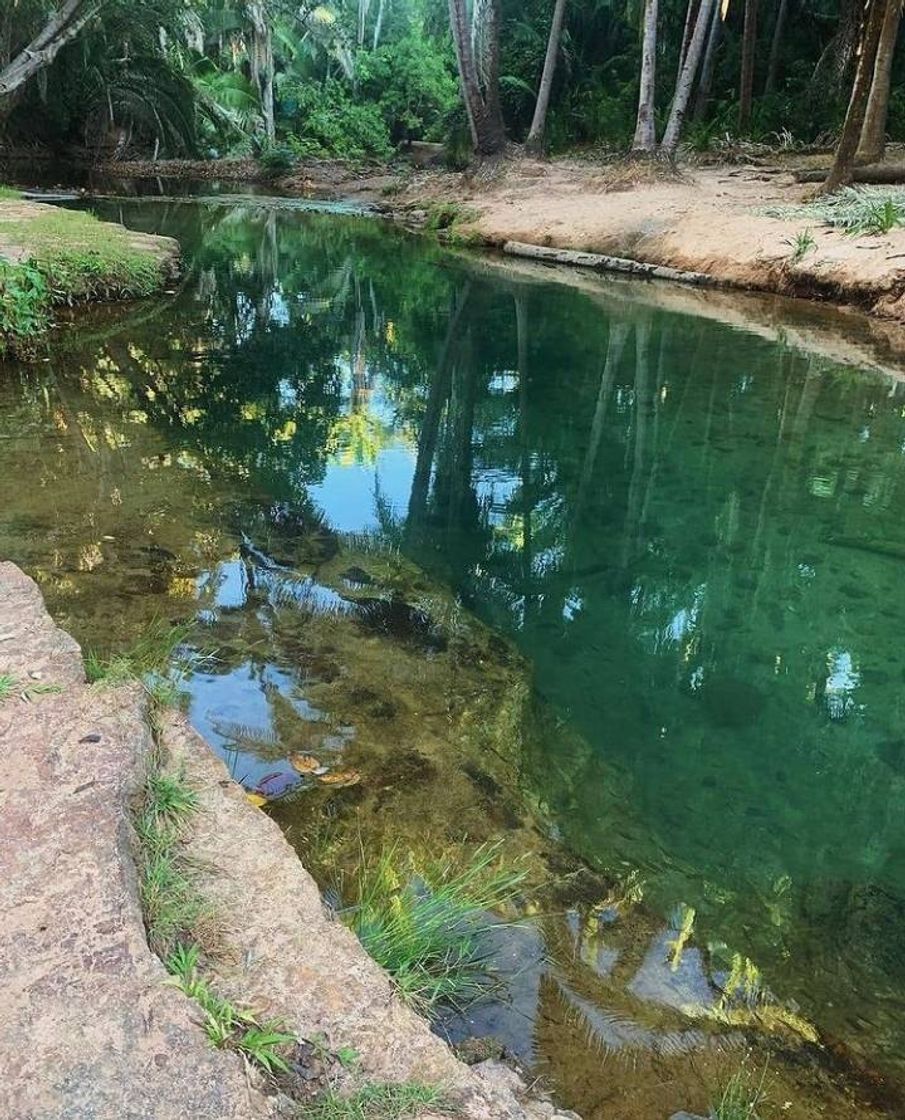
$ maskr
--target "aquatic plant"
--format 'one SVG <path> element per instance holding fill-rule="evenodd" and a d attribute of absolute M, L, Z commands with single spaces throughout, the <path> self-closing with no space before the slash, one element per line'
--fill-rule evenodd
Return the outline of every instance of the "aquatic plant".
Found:
<path fill-rule="evenodd" d="M 391 1084 L 368 1084 L 350 1095 L 343 1095 L 331 1088 L 302 1110 L 301 1117 L 305 1120 L 404 1120 L 411 1117 L 417 1117 L 423 1109 L 429 1106 L 443 1107 L 443 1092 L 436 1088 L 413 1083 L 395 1083 Z"/>
<path fill-rule="evenodd" d="M 677 971 L 680 965 L 685 946 L 692 936 L 696 915 L 695 909 L 683 903 L 677 909 L 675 924 L 677 931 L 676 938 L 667 942 L 667 947 L 670 959 L 670 967 L 673 972 Z"/>
<path fill-rule="evenodd" d="M 497 909 L 513 898 L 525 872 L 499 865 L 499 845 L 483 845 L 466 858 L 455 856 L 419 863 L 412 855 L 404 856 L 396 844 L 388 844 L 372 859 L 363 852 L 361 862 L 343 894 L 352 901 L 342 915 L 372 957 L 388 971 L 403 999 L 427 1014 L 438 1004 L 466 1005 L 484 992 L 490 976 L 485 945 L 487 931 L 495 924 L 488 912 Z"/>
<path fill-rule="evenodd" d="M 140 637 L 128 648 L 117 653 L 104 656 L 94 650 L 87 650 L 84 659 L 86 675 L 89 682 L 116 685 L 137 681 L 142 682 L 152 696 L 166 706 L 178 696 L 178 683 L 175 678 L 163 674 L 175 652 L 185 641 L 193 626 L 191 622 L 172 624 L 158 619 L 153 621 Z"/>
<path fill-rule="evenodd" d="M 767 1072 L 766 1066 L 759 1077 L 755 1079 L 750 1070 L 743 1066 L 726 1083 L 722 1089 L 719 1099 L 710 1107 L 713 1120 L 759 1120 L 758 1108 L 766 1101 L 765 1085 Z"/>

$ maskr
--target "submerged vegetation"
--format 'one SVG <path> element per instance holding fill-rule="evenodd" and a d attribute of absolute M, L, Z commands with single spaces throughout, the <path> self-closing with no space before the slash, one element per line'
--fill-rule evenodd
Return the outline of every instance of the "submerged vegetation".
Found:
<path fill-rule="evenodd" d="M 485 992 L 489 981 L 487 935 L 497 922 L 491 913 L 511 902 L 524 878 L 522 871 L 501 865 L 498 845 L 484 845 L 465 858 L 459 853 L 441 858 L 419 860 L 389 843 L 375 856 L 362 851 L 361 861 L 350 881 L 343 883 L 343 893 L 351 905 L 341 915 L 358 936 L 368 953 L 388 971 L 404 1001 L 427 1013 L 440 1004 L 464 1006 Z"/>

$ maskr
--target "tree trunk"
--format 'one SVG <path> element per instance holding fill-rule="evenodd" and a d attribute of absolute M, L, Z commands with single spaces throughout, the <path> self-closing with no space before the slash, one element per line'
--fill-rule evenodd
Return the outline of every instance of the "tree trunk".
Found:
<path fill-rule="evenodd" d="M 774 91 L 778 74 L 779 60 L 788 10 L 788 0 L 780 0 L 773 32 L 766 79 L 764 89 L 765 94 L 769 94 Z"/>
<path fill-rule="evenodd" d="M 710 93 L 714 71 L 717 51 L 722 38 L 723 23 L 721 7 L 721 3 L 714 3 L 713 14 L 702 66 L 693 116 L 697 122 L 704 118 L 710 98 Z"/>
<path fill-rule="evenodd" d="M 632 147 L 632 151 L 638 153 L 654 153 L 656 146 L 656 139 L 654 109 L 658 15 L 658 0 L 645 0 L 643 39 L 638 112 Z"/>
<path fill-rule="evenodd" d="M 879 39 L 871 86 L 858 148 L 855 157 L 855 162 L 861 164 L 879 162 L 885 153 L 886 130 L 891 84 L 891 74 L 902 11 L 902 0 L 888 0 Z"/>
<path fill-rule="evenodd" d="M 470 31 L 466 0 L 449 0 L 450 23 L 456 52 L 461 88 L 474 148 L 477 153 L 484 155 L 496 154 L 505 144 L 505 135 L 500 108 L 498 88 L 498 73 L 488 73 L 488 91 L 482 94 Z M 498 20 L 494 14 L 490 33 L 497 41 L 489 47 L 491 62 L 494 56 L 498 64 Z M 498 9 L 495 2 L 492 7 L 495 14 Z"/>
<path fill-rule="evenodd" d="M 756 51 L 758 0 L 746 0 L 745 6 L 742 48 L 738 126 L 740 134 L 745 134 L 750 129 L 753 94 L 754 65 Z"/>
<path fill-rule="evenodd" d="M 555 0 L 543 69 L 533 117 L 526 143 L 529 150 L 540 150 L 543 146 L 548 108 L 557 61 L 567 0 Z"/>
<path fill-rule="evenodd" d="M 677 149 L 695 76 L 703 53 L 705 40 L 710 27 L 714 0 L 701 0 L 693 33 L 682 69 L 677 78 L 676 89 L 670 114 L 661 144 L 661 151 L 672 159 Z"/>
<path fill-rule="evenodd" d="M 275 121 L 273 84 L 274 76 L 274 65 L 271 29 L 269 16 L 262 0 L 249 0 L 246 6 L 248 17 L 252 27 L 251 74 L 259 91 L 267 141 L 272 145 L 275 139 Z"/>
<path fill-rule="evenodd" d="M 681 72 L 685 61 L 689 45 L 695 24 L 699 5 L 699 0 L 688 0 L 684 25 L 677 73 Z"/>
<path fill-rule="evenodd" d="M 0 72 L 0 101 L 10 96 L 34 76 L 51 64 L 62 47 L 75 38 L 87 23 L 102 7 L 106 0 L 66 0 L 63 4 L 55 11 L 43 28 Z"/>
<path fill-rule="evenodd" d="M 865 0 L 865 27 L 849 103 L 841 136 L 830 171 L 819 193 L 828 194 L 852 182 L 855 157 L 863 124 L 878 51 L 879 40 L 887 5 L 886 0 Z"/>

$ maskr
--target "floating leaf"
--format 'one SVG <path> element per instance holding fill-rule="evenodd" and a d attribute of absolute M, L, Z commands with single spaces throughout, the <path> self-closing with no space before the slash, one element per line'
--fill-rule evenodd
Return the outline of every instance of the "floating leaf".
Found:
<path fill-rule="evenodd" d="M 261 807 L 267 804 L 267 798 L 258 793 L 252 792 L 246 792 L 245 796 L 250 803 L 256 807 Z"/>
<path fill-rule="evenodd" d="M 353 769 L 347 769 L 330 772 L 319 776 L 318 779 L 322 784 L 338 787 L 351 786 L 356 784 L 360 781 L 361 777 L 360 773 Z"/>
<path fill-rule="evenodd" d="M 299 752 L 289 755 L 289 762 L 296 771 L 302 774 L 311 774 L 315 773 L 321 769 L 321 764 L 319 759 L 313 755 Z"/>

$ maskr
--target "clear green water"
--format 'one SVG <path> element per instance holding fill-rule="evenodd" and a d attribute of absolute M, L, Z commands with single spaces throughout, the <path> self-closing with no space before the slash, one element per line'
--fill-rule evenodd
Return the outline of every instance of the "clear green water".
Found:
<path fill-rule="evenodd" d="M 311 629 L 351 611 L 336 553 L 395 549 L 524 655 L 545 721 L 524 739 L 516 776 L 558 843 L 594 868 L 643 881 L 648 912 L 668 920 L 679 904 L 695 908 L 698 949 L 713 962 L 736 951 L 755 961 L 771 990 L 895 1086 L 905 1082 L 905 600 L 905 386 L 707 319 L 658 310 L 639 289 L 602 283 L 595 294 L 488 269 L 364 219 L 247 207 L 146 203 L 100 211 L 183 241 L 188 275 L 179 292 L 149 305 L 85 317 L 61 335 L 49 361 L 3 368 L 0 388 L 0 552 L 38 575 L 55 615 L 89 645 L 122 644 L 153 617 L 200 613 L 223 659 L 191 682 L 191 715 L 249 787 L 274 797 L 299 787 L 287 753 L 306 748 L 305 726 L 330 724 L 329 752 L 356 740 L 356 712 L 332 710 L 324 688 L 357 652 L 317 631 L 320 670 L 277 616 L 289 606 Z M 365 664 L 376 634 L 406 643 L 411 678 L 441 655 L 426 623 L 390 613 L 358 620 Z M 548 991 L 545 1012 L 526 1010 L 528 1029 L 493 1023 L 549 1068 L 568 1096 L 570 1075 L 544 1033 L 557 1016 Z M 589 1071 L 570 1095 L 591 1116 L 606 1102 Z M 367 772 L 368 738 L 359 734 L 354 762 Z M 818 1115 L 868 1116 L 841 1104 Z M 488 835 L 508 826 L 489 814 Z"/>

